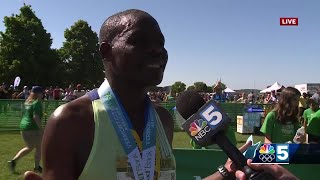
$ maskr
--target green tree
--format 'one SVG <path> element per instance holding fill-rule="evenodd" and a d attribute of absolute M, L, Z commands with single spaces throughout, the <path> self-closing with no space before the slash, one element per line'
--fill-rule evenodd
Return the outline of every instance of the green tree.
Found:
<path fill-rule="evenodd" d="M 75 24 L 68 29 L 65 30 L 64 34 L 66 41 L 63 43 L 63 47 L 59 51 L 60 56 L 65 64 L 66 70 L 66 77 L 69 77 L 66 81 L 67 84 L 72 83 L 80 83 L 87 87 L 91 87 L 98 84 L 102 83 L 104 75 L 103 71 L 103 67 L 99 50 L 98 39 L 97 35 L 91 28 L 86 21 L 82 20 L 78 20 Z"/>
<path fill-rule="evenodd" d="M 213 92 L 212 87 L 213 86 L 207 86 L 207 91 L 208 93 L 212 93 Z"/>
<path fill-rule="evenodd" d="M 201 82 L 195 82 L 194 84 L 195 90 L 203 92 L 207 92 L 207 85 L 205 83 Z"/>
<path fill-rule="evenodd" d="M 0 79 L 11 84 L 16 76 L 20 76 L 22 80 L 20 84 L 23 85 L 43 85 L 41 86 L 51 85 L 58 82 L 60 80 L 56 77 L 58 69 L 59 60 L 56 51 L 51 49 L 52 40 L 50 33 L 47 33 L 43 26 L 41 21 L 32 10 L 31 6 L 24 5 L 24 6 L 20 8 L 20 14 L 8 16 L 4 16 L 4 24 L 6 28 L 4 32 L 0 32 Z"/>
<path fill-rule="evenodd" d="M 192 85 L 188 87 L 187 90 L 195 90 L 195 86 L 193 85 Z"/>
<path fill-rule="evenodd" d="M 177 93 L 181 93 L 182 92 L 186 89 L 186 85 L 182 82 L 180 81 L 178 81 L 174 83 L 171 87 L 171 94 L 174 95 Z"/>

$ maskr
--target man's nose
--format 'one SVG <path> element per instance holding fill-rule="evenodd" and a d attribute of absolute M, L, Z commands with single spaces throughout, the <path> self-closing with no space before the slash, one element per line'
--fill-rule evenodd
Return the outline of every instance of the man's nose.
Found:
<path fill-rule="evenodd" d="M 167 58 L 168 54 L 167 56 L 167 52 L 165 48 L 163 47 L 151 47 L 149 53 L 150 51 L 150 55 L 153 57 L 158 57 Z"/>

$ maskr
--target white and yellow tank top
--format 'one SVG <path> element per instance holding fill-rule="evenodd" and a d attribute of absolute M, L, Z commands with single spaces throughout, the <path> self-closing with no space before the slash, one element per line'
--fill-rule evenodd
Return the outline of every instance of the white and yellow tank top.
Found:
<path fill-rule="evenodd" d="M 114 128 L 105 108 L 98 96 L 96 90 L 88 93 L 88 94 L 92 101 L 93 110 L 94 114 L 95 128 L 93 145 L 90 154 L 83 170 L 78 180 L 134 180 L 134 176 L 127 157 Z M 158 180 L 176 180 L 176 165 L 174 156 L 161 122 L 157 117 L 156 128 L 156 135 L 157 143 L 160 147 L 160 156 L 160 164 L 160 175 L 158 176 Z"/>

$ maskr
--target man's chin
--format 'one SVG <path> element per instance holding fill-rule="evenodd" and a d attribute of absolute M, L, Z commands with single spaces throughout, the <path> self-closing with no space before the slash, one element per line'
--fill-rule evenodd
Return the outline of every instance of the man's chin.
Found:
<path fill-rule="evenodd" d="M 151 87 L 159 85 L 162 81 L 162 78 L 158 79 L 152 79 L 141 81 L 140 80 L 141 86 L 147 87 Z"/>
<path fill-rule="evenodd" d="M 162 81 L 161 79 L 160 81 L 146 82 L 145 82 L 143 86 L 147 87 L 151 87 L 158 86 Z"/>

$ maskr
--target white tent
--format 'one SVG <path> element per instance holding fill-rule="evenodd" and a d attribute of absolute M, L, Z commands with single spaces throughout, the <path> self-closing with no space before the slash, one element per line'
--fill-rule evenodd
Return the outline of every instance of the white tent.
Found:
<path fill-rule="evenodd" d="M 229 88 L 226 88 L 224 91 L 224 92 L 229 93 L 235 93 L 235 91 Z"/>
<path fill-rule="evenodd" d="M 275 82 L 273 85 L 268 88 L 267 88 L 259 92 L 261 93 L 265 93 L 270 92 L 274 90 L 275 91 L 282 89 L 284 86 L 279 84 L 278 82 Z"/>

